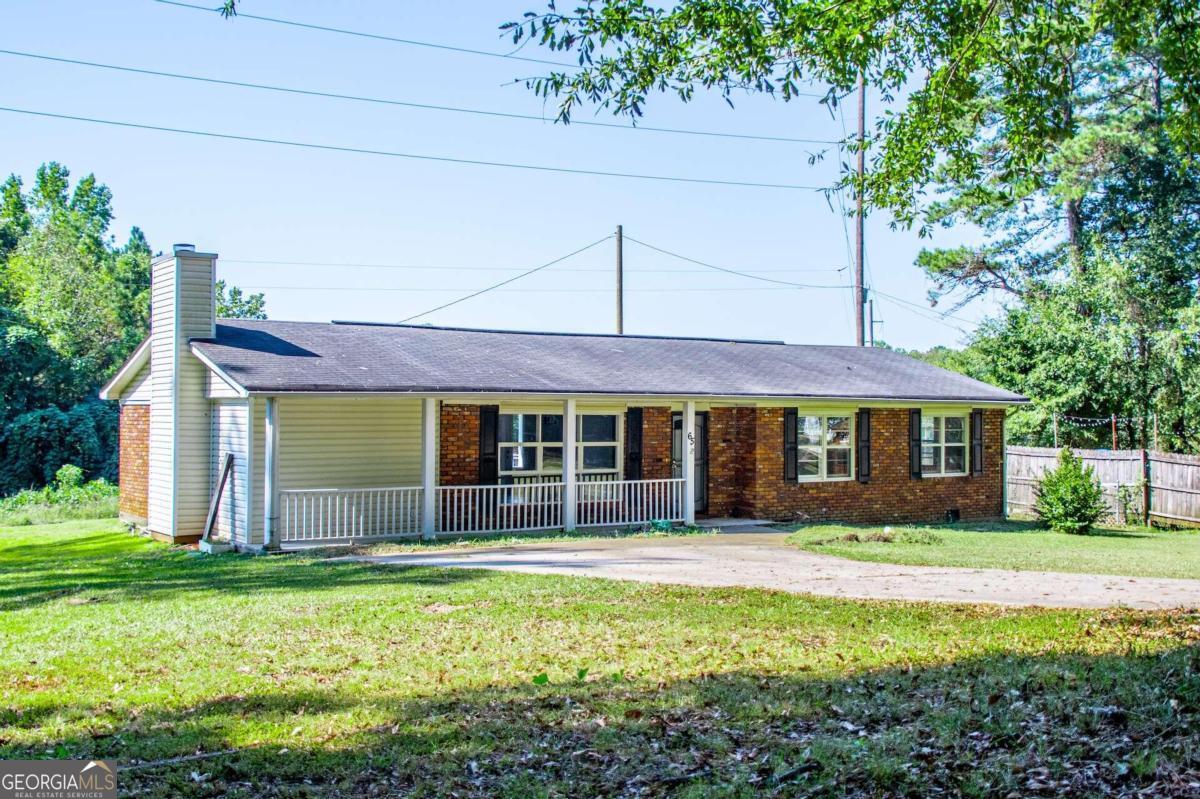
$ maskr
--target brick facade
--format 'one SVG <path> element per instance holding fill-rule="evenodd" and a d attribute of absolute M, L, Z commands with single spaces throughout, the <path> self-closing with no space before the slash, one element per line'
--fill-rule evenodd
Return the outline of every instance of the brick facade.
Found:
<path fill-rule="evenodd" d="M 119 514 L 122 519 L 139 524 L 145 524 L 147 519 L 149 475 L 149 450 L 150 406 L 130 404 L 121 407 L 119 417 Z"/>
<path fill-rule="evenodd" d="M 671 409 L 667 407 L 643 407 L 642 454 L 643 479 L 671 479 Z"/>
<path fill-rule="evenodd" d="M 830 520 L 870 523 L 895 522 L 922 522 L 943 520 L 948 510 L 957 509 L 964 520 L 992 518 L 1002 516 L 1003 409 L 989 409 L 984 411 L 984 472 L 980 476 L 911 478 L 909 471 L 908 416 L 907 409 L 875 409 L 871 411 L 871 478 L 868 484 L 853 481 L 801 483 L 784 479 L 782 408 L 759 408 L 756 415 L 755 473 L 751 490 L 753 515 L 766 518 L 800 520 Z"/>
<path fill-rule="evenodd" d="M 478 405 L 453 404 L 442 402 L 440 409 L 439 440 L 439 485 L 451 486 L 474 485 L 479 484 L 479 454 L 480 414 Z"/>
<path fill-rule="evenodd" d="M 909 473 L 908 409 L 872 409 L 871 479 L 866 485 L 855 480 L 828 482 L 799 482 L 784 479 L 783 446 L 783 408 L 715 407 L 708 412 L 709 458 L 708 517 L 738 516 L 790 520 L 875 523 L 936 521 L 944 519 L 948 510 L 957 509 L 964 521 L 1002 516 L 1003 409 L 984 410 L 984 474 L 977 476 L 912 478 Z M 479 469 L 479 406 L 445 403 L 441 405 L 439 477 L 440 485 L 477 485 Z M 669 407 L 643 407 L 643 479 L 671 478 L 671 411 Z M 122 510 L 125 502 L 125 419 L 122 415 Z M 141 504 L 144 512 L 144 477 Z"/>
<path fill-rule="evenodd" d="M 753 461 L 757 436 L 754 407 L 726 408 L 717 407 L 708 412 L 708 454 L 709 458 L 708 515 L 718 517 L 752 515 L 754 506 L 753 488 L 755 473 Z"/>

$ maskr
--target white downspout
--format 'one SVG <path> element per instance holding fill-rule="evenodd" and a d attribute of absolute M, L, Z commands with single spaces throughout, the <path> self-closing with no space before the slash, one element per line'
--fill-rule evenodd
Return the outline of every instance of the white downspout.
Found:
<path fill-rule="evenodd" d="M 422 486 L 422 540 L 431 541 L 436 538 L 436 483 L 437 469 L 436 454 L 438 401 L 434 398 L 423 398 L 422 403 Z"/>
<path fill-rule="evenodd" d="M 268 549 L 279 548 L 276 533 L 278 487 L 277 482 L 278 431 L 277 408 L 277 398 L 267 397 L 265 401 L 264 460 L 264 548 Z"/>
<path fill-rule="evenodd" d="M 576 527 L 576 399 L 568 399 L 564 401 L 563 432 L 563 499 L 562 522 L 564 532 L 573 532 Z"/>

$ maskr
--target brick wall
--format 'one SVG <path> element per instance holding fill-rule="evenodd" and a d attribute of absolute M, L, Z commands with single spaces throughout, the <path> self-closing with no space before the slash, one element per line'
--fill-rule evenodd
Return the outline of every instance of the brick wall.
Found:
<path fill-rule="evenodd" d="M 767 518 L 809 520 L 831 520 L 868 523 L 937 521 L 944 519 L 947 509 L 958 508 L 963 519 L 992 518 L 1002 516 L 1003 409 L 989 409 L 984 412 L 984 474 L 977 476 L 914 479 L 909 475 L 907 409 L 872 409 L 871 482 L 864 484 L 854 481 L 802 483 L 783 479 L 783 408 L 760 408 L 756 412 L 753 485 L 750 490 L 753 515 Z"/>
<path fill-rule="evenodd" d="M 671 479 L 671 409 L 667 407 L 644 407 L 643 412 L 643 479 Z"/>
<path fill-rule="evenodd" d="M 122 519 L 145 525 L 147 518 L 149 475 L 149 437 L 150 405 L 129 405 L 121 406 L 119 420 L 119 512 Z"/>
<path fill-rule="evenodd" d="M 442 403 L 440 410 L 439 484 L 448 486 L 463 485 L 477 485 L 479 481 L 479 443 L 480 427 L 479 406 L 447 403 Z"/>
<path fill-rule="evenodd" d="M 708 515 L 717 517 L 749 515 L 755 502 L 752 493 L 754 474 L 754 456 L 757 433 L 754 408 L 718 408 L 710 409 L 708 416 L 708 444 L 709 466 L 708 495 Z"/>

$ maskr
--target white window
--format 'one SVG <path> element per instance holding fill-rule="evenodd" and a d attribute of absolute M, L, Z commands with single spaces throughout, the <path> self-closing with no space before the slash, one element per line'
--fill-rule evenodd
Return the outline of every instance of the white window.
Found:
<path fill-rule="evenodd" d="M 499 473 L 502 483 L 523 482 L 561 476 L 563 468 L 563 426 L 561 414 L 503 413 L 499 415 Z M 613 414 L 582 414 L 577 417 L 576 432 L 576 468 L 579 473 L 601 474 L 606 473 L 617 479 L 620 474 L 620 416 Z"/>
<path fill-rule="evenodd" d="M 618 415 L 585 414 L 578 417 L 577 424 L 577 439 L 579 443 L 577 454 L 577 469 L 582 473 L 610 473 L 614 479 L 620 477 L 620 427 Z"/>
<path fill-rule="evenodd" d="M 848 414 L 833 415 L 799 415 L 797 421 L 797 477 L 801 481 L 850 479 L 853 475 L 852 428 L 852 417 Z"/>
<path fill-rule="evenodd" d="M 561 474 L 563 446 L 562 439 L 562 415 L 526 413 L 505 413 L 499 415 L 498 435 L 499 447 L 499 472 L 503 482 L 512 482 L 514 478 Z"/>
<path fill-rule="evenodd" d="M 938 476 L 960 476 L 967 474 L 967 451 L 966 438 L 968 427 L 967 417 L 963 415 L 931 415 L 923 413 L 921 417 L 921 470 L 923 475 Z"/>

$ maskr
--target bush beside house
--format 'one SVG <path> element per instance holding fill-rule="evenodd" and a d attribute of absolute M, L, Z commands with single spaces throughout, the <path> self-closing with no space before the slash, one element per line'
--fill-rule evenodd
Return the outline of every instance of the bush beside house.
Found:
<path fill-rule="evenodd" d="M 1044 475 L 1036 490 L 1034 509 L 1042 523 L 1054 531 L 1076 534 L 1087 534 L 1096 523 L 1110 513 L 1104 499 L 1103 491 L 1092 467 L 1087 466 L 1066 447 L 1060 453 L 1057 467 Z"/>

